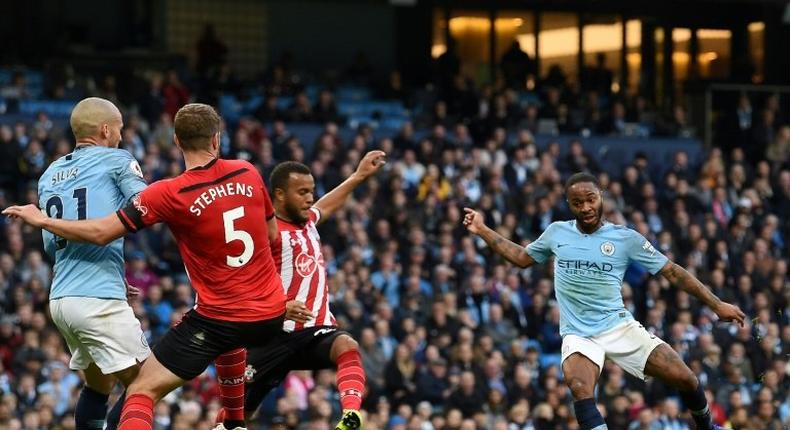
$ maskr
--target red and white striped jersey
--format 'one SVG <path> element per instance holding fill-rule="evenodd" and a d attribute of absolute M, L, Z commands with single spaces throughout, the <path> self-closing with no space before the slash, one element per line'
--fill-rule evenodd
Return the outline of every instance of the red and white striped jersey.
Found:
<path fill-rule="evenodd" d="M 328 297 L 329 293 L 324 258 L 321 251 L 320 237 L 316 225 L 321 216 L 320 211 L 314 207 L 310 211 L 310 219 L 303 225 L 299 225 L 277 218 L 278 228 L 280 233 L 279 240 L 272 244 L 272 254 L 284 288 L 288 301 L 295 300 L 303 302 L 312 312 L 314 319 L 303 324 L 287 319 L 284 324 L 284 330 L 288 332 L 297 331 L 307 327 L 324 326 L 336 326 L 336 321 L 330 310 Z"/>

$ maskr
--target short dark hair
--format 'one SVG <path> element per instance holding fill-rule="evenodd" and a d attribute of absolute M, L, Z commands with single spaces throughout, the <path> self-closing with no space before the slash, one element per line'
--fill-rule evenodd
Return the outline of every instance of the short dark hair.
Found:
<path fill-rule="evenodd" d="M 275 166 L 270 176 L 270 185 L 273 193 L 277 188 L 285 190 L 287 187 L 288 181 L 291 173 L 304 174 L 311 174 L 309 167 L 302 163 L 294 161 L 286 161 Z"/>
<path fill-rule="evenodd" d="M 190 103 L 179 109 L 175 116 L 174 123 L 175 134 L 179 141 L 182 149 L 188 151 L 201 150 L 209 147 L 208 143 L 213 135 L 220 131 L 221 123 L 221 118 L 214 108 L 208 105 L 200 103 Z"/>
<path fill-rule="evenodd" d="M 593 184 L 596 188 L 600 190 L 601 186 L 596 176 L 586 172 L 579 172 L 570 176 L 567 180 L 564 188 L 566 195 L 570 187 L 578 183 L 583 183 L 588 182 Z"/>

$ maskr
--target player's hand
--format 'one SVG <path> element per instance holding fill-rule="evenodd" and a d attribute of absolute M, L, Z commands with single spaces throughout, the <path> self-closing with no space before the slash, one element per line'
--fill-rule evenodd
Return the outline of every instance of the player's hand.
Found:
<path fill-rule="evenodd" d="M 374 150 L 367 153 L 360 162 L 357 168 L 356 173 L 365 179 L 377 172 L 382 166 L 386 164 L 386 152 L 379 150 Z"/>
<path fill-rule="evenodd" d="M 463 220 L 463 224 L 467 229 L 469 231 L 474 234 L 479 234 L 483 229 L 485 227 L 483 215 L 476 211 L 470 208 L 464 208 L 465 215 Z"/>
<path fill-rule="evenodd" d="M 714 311 L 722 321 L 731 322 L 736 322 L 742 327 L 744 326 L 746 317 L 744 313 L 739 307 L 725 302 L 721 302 L 717 307 L 713 309 Z"/>
<path fill-rule="evenodd" d="M 2 214 L 6 215 L 12 218 L 20 219 L 25 222 L 33 226 L 41 228 L 48 217 L 35 205 L 30 204 L 23 206 L 11 206 L 3 210 Z"/>
<path fill-rule="evenodd" d="M 126 292 L 127 300 L 129 300 L 137 297 L 141 295 L 141 291 L 138 287 L 133 286 L 127 282 L 126 285 Z"/>
<path fill-rule="evenodd" d="M 296 300 L 293 300 L 286 303 L 286 313 L 285 317 L 287 320 L 291 320 L 295 321 L 299 323 L 305 323 L 313 319 L 312 312 L 306 307 L 304 303 Z"/>

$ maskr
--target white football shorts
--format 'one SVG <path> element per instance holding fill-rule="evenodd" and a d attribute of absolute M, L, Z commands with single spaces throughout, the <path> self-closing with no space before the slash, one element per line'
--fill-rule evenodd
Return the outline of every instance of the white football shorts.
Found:
<path fill-rule="evenodd" d="M 643 380 L 645 379 L 644 369 L 650 355 L 654 349 L 665 342 L 649 332 L 637 321 L 631 320 L 593 337 L 585 337 L 569 334 L 563 338 L 561 358 L 563 362 L 568 357 L 574 353 L 580 353 L 595 363 L 599 369 L 599 375 L 602 370 L 605 359 L 608 358 L 630 374 Z"/>
<path fill-rule="evenodd" d="M 151 353 L 148 343 L 142 331 L 141 326 L 132 309 L 126 301 L 85 297 L 64 297 L 50 301 L 50 310 L 53 321 L 65 339 L 72 355 L 70 367 L 75 370 L 84 370 L 94 361 L 103 374 L 111 374 L 128 368 L 146 359 Z"/>

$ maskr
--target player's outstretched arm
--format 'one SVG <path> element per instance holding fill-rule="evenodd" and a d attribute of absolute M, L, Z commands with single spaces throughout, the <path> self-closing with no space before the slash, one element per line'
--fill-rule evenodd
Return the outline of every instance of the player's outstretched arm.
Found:
<path fill-rule="evenodd" d="M 671 284 L 678 287 L 697 298 L 713 310 L 719 317 L 722 321 L 736 321 L 743 327 L 746 316 L 739 307 L 723 301 L 718 297 L 695 277 L 682 267 L 670 260 L 660 271 L 661 275 L 665 277 Z"/>
<path fill-rule="evenodd" d="M 464 208 L 465 214 L 463 224 L 472 233 L 481 237 L 487 244 L 493 250 L 511 263 L 523 268 L 533 265 L 535 261 L 527 252 L 525 248 L 507 239 L 492 229 L 485 225 L 481 214 L 469 208 Z"/>
<path fill-rule="evenodd" d="M 378 171 L 386 162 L 386 153 L 379 150 L 375 150 L 367 153 L 360 162 L 355 172 L 343 182 L 325 195 L 315 203 L 315 207 L 321 212 L 321 218 L 320 222 L 327 219 L 344 205 L 348 197 L 356 187 Z"/>
<path fill-rule="evenodd" d="M 77 221 L 52 218 L 48 217 L 36 206 L 31 204 L 24 206 L 12 206 L 5 209 L 2 213 L 13 218 L 18 218 L 31 225 L 48 231 L 67 240 L 93 243 L 97 245 L 105 245 L 116 239 L 125 235 L 126 230 L 117 215 L 113 213 L 103 218 Z"/>

